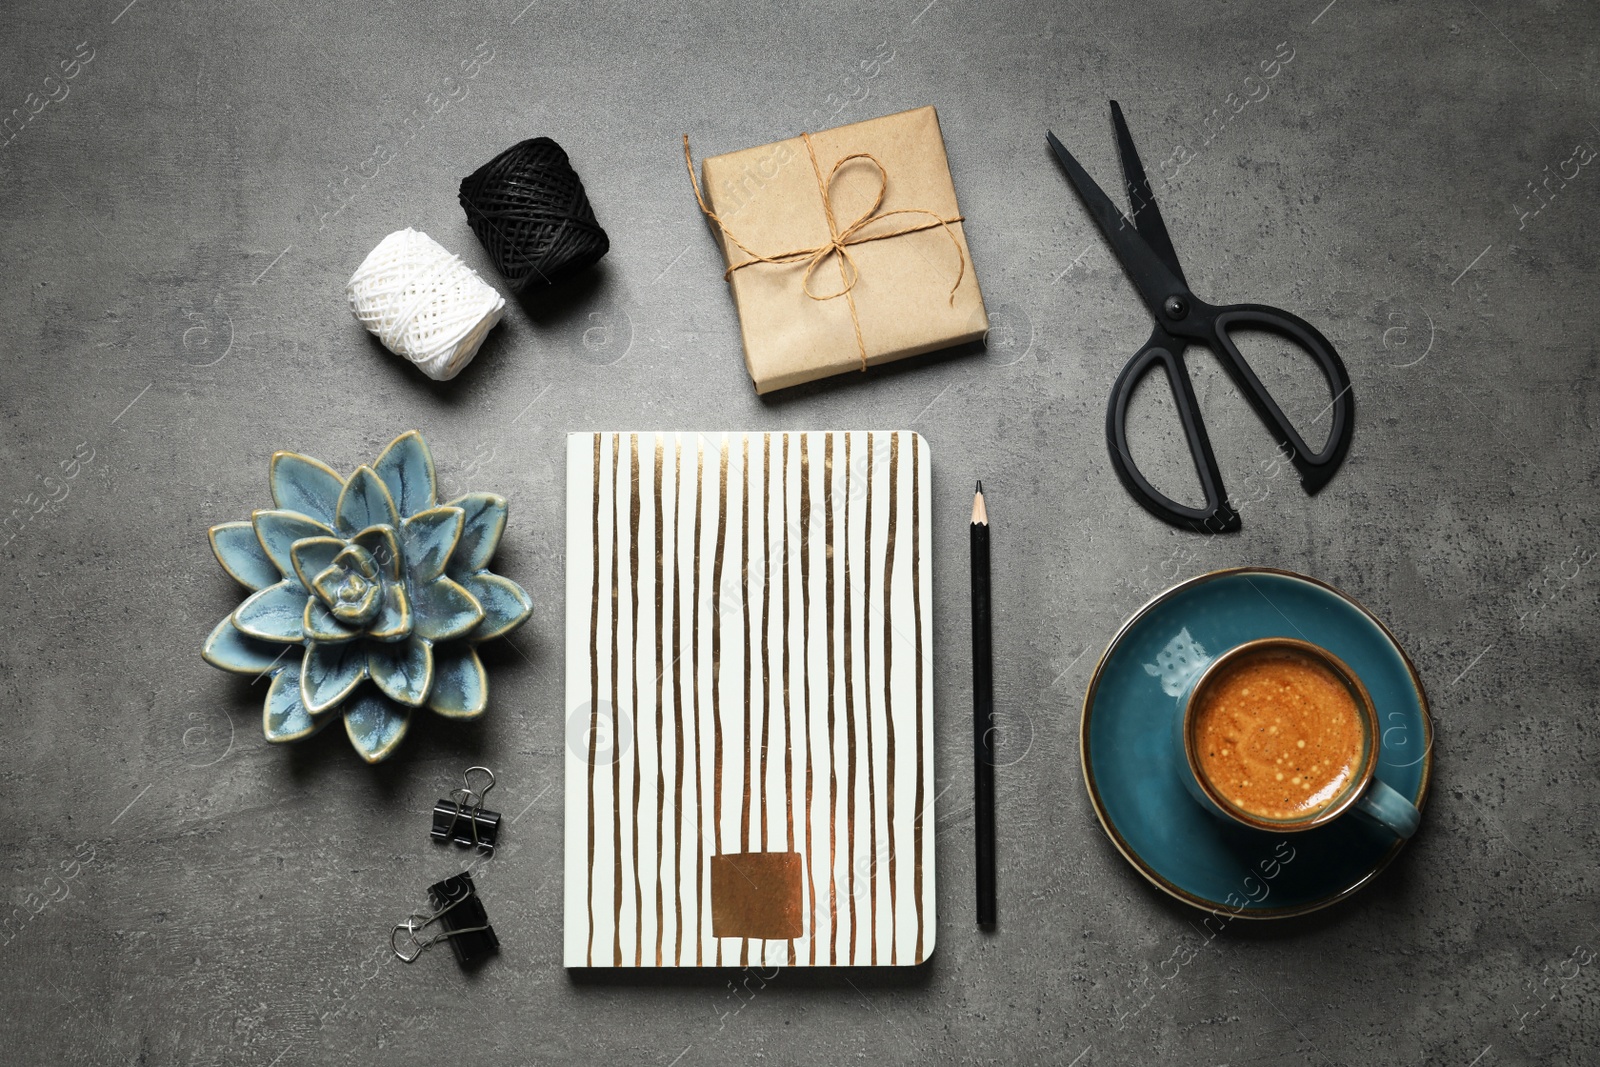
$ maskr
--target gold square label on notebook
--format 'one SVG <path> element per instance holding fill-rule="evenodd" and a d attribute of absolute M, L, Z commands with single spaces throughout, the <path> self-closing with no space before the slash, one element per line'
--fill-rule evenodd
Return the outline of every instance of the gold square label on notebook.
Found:
<path fill-rule="evenodd" d="M 799 938 L 803 935 L 801 878 L 802 856 L 794 852 L 749 852 L 710 856 L 712 930 L 715 937 L 735 937 L 783 940 Z"/>

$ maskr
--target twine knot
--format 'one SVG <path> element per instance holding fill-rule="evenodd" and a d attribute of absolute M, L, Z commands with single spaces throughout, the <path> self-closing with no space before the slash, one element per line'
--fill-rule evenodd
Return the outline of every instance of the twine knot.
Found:
<path fill-rule="evenodd" d="M 727 267 L 724 278 L 730 280 L 735 271 L 758 264 L 783 265 L 805 263 L 801 289 L 811 300 L 826 301 L 844 297 L 848 304 L 863 371 L 867 369 L 868 354 L 861 331 L 860 322 L 852 293 L 860 280 L 860 268 L 850 250 L 852 246 L 941 227 L 957 252 L 958 270 L 948 298 L 951 304 L 964 277 L 966 258 L 959 241 L 949 224 L 965 220 L 961 215 L 946 218 L 926 209 L 908 208 L 881 211 L 888 184 L 888 171 L 876 156 L 868 152 L 855 152 L 838 159 L 824 178 L 809 133 L 801 133 L 813 169 L 829 234 L 828 240 L 820 245 L 769 254 L 757 253 L 738 238 L 705 201 L 693 169 L 688 137 L 683 135 L 685 161 L 697 201 L 702 211 L 747 258 Z M 870 205 L 841 230 L 833 205 L 833 195 L 843 167 L 855 160 L 866 160 L 878 173 L 878 188 Z M 812 281 L 817 270 L 832 257 L 839 264 L 840 282 L 837 290 L 825 293 L 813 292 Z M 864 232 L 872 225 L 893 216 L 923 216 L 922 221 L 879 232 Z"/>

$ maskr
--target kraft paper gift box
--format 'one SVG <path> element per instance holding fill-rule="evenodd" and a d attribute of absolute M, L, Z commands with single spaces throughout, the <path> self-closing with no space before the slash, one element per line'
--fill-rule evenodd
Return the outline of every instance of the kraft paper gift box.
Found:
<path fill-rule="evenodd" d="M 759 394 L 981 339 L 989 324 L 965 238 L 936 111 L 928 106 L 702 160 L 703 206 L 729 266 L 728 279 L 740 320 L 746 364 Z"/>

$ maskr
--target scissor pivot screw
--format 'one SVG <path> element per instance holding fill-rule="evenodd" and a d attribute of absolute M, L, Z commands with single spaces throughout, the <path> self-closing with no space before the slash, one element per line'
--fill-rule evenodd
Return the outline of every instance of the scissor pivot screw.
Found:
<path fill-rule="evenodd" d="M 1186 301 L 1179 296 L 1171 296 L 1165 300 L 1163 310 L 1168 317 L 1175 320 L 1181 320 L 1186 316 L 1188 309 Z"/>

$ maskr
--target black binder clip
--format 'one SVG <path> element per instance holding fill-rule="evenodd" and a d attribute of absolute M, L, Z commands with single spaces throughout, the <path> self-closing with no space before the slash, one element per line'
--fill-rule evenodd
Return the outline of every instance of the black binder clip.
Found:
<path fill-rule="evenodd" d="M 415 913 L 394 927 L 391 934 L 391 947 L 397 957 L 408 964 L 417 959 L 425 949 L 441 940 L 448 939 L 459 963 L 464 967 L 474 965 L 498 951 L 499 942 L 468 872 L 462 872 L 429 887 L 430 903 L 435 910 L 431 913 Z M 441 931 L 427 937 L 419 937 L 420 932 L 435 922 L 440 923 Z M 402 936 L 411 942 L 409 953 L 401 944 Z"/>
<path fill-rule="evenodd" d="M 484 766 L 472 766 L 463 773 L 463 786 L 451 791 L 449 798 L 437 801 L 433 811 L 431 837 L 437 841 L 453 841 L 458 845 L 475 847 L 485 852 L 492 852 L 496 843 L 501 820 L 500 813 L 486 810 L 482 807 L 483 799 L 495 784 L 494 773 Z M 488 783 L 480 793 L 471 787 L 470 776 L 475 770 L 488 776 Z"/>

